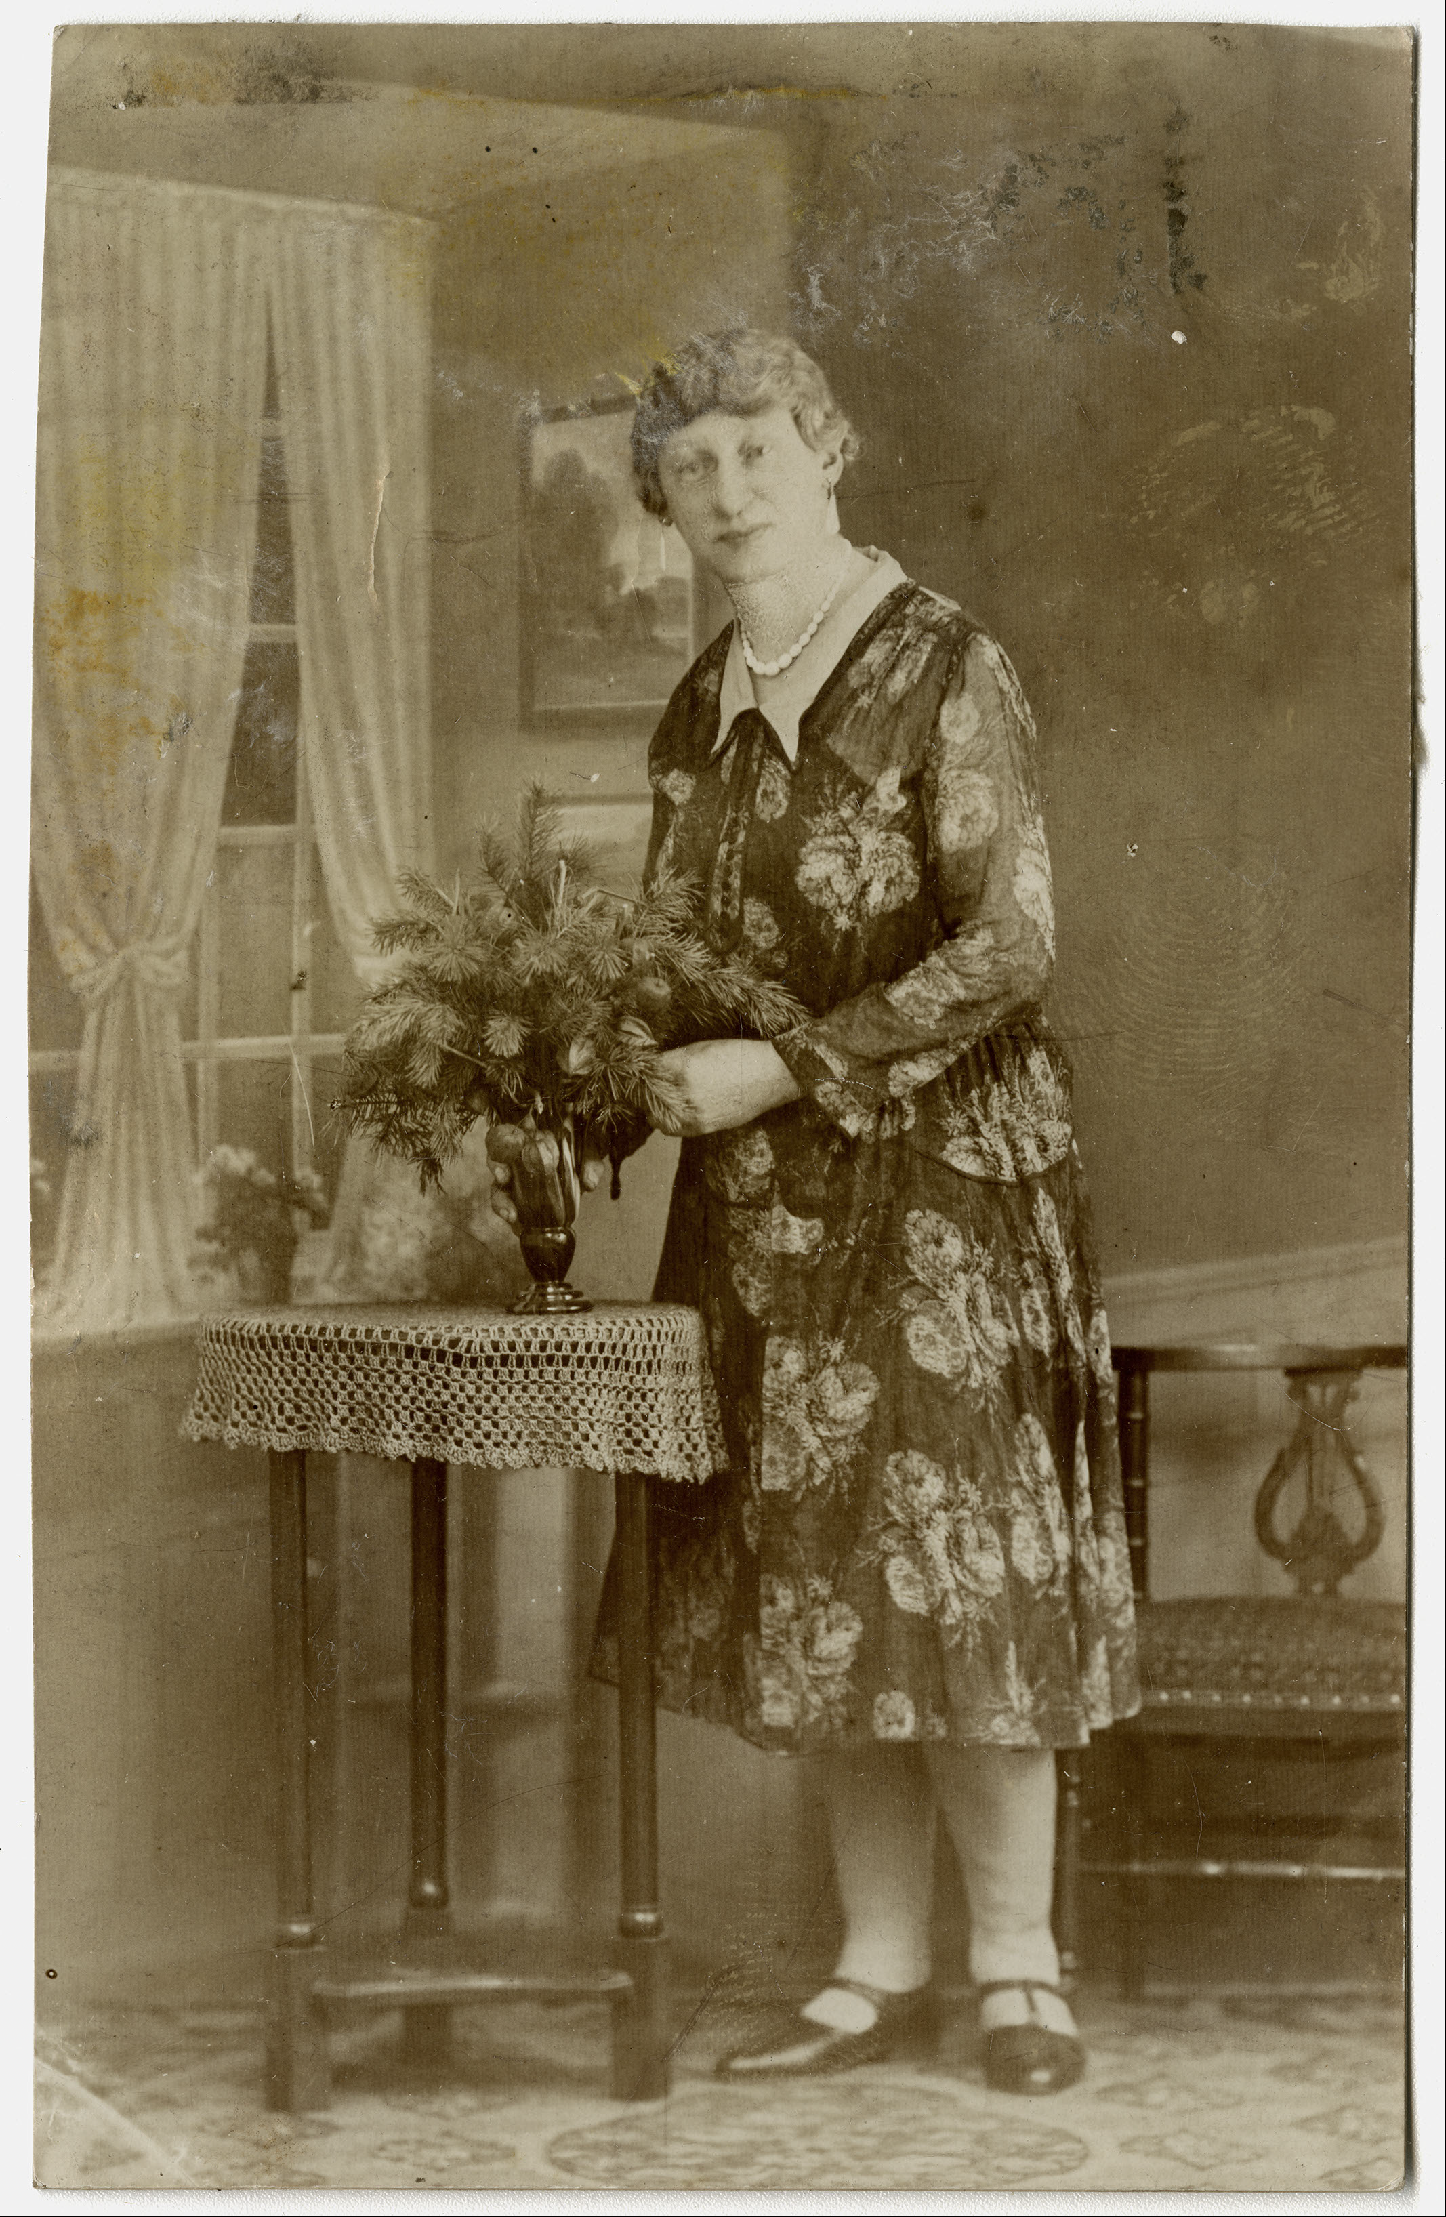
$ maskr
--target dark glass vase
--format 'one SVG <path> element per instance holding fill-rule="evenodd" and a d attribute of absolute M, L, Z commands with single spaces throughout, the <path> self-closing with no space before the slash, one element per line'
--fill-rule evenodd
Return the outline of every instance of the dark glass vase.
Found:
<path fill-rule="evenodd" d="M 560 1126 L 523 1131 L 520 1146 L 514 1142 L 507 1157 L 510 1174 L 509 1190 L 518 1218 L 517 1233 L 526 1265 L 534 1283 L 512 1309 L 518 1314 L 557 1314 L 586 1312 L 593 1304 L 566 1280 L 575 1251 L 574 1225 L 580 1196 L 574 1127 L 566 1122 Z"/>

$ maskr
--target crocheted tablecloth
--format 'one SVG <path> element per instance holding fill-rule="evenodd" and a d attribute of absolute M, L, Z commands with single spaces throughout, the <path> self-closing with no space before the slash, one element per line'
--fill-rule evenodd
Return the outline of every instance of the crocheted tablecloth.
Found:
<path fill-rule="evenodd" d="M 203 1325 L 198 1386 L 182 1429 L 190 1438 L 274 1449 L 365 1453 L 408 1460 L 424 1457 L 490 1469 L 579 1467 L 613 1475 L 636 1472 L 698 1483 L 727 1466 L 716 1392 L 698 1312 L 682 1306 L 598 1304 L 588 1313 L 523 1318 L 495 1309 L 281 1308 L 216 1315 Z"/>

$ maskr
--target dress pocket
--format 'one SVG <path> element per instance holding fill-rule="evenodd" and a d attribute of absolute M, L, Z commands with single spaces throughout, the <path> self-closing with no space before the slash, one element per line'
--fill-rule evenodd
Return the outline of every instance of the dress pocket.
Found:
<path fill-rule="evenodd" d="M 905 1137 L 915 1150 L 971 1178 L 1011 1184 L 1053 1168 L 1067 1157 L 1074 1143 L 1069 1069 L 1061 1052 L 1039 1027 L 1027 1031 L 995 1033 L 979 1043 L 915 1097 L 915 1118 Z"/>

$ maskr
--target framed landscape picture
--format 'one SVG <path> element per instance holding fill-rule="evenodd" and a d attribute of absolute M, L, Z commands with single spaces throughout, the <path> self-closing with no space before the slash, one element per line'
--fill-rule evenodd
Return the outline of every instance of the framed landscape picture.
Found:
<path fill-rule="evenodd" d="M 634 491 L 629 442 L 634 405 L 625 399 L 542 415 L 528 426 L 523 459 L 522 708 L 526 723 L 542 725 L 655 718 L 698 650 L 692 556 L 677 532 L 646 512 Z"/>

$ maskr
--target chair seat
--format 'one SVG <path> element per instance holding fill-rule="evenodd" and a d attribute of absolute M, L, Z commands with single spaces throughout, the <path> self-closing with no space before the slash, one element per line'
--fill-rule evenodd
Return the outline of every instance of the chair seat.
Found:
<path fill-rule="evenodd" d="M 1260 1599 L 1241 1596 L 1137 1603 L 1141 1679 L 1145 1709 L 1135 1725 L 1144 1730 L 1212 1729 L 1297 1732 L 1349 1726 L 1391 1732 L 1404 1719 L 1407 1646 L 1404 1605 L 1297 1596 Z"/>

